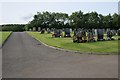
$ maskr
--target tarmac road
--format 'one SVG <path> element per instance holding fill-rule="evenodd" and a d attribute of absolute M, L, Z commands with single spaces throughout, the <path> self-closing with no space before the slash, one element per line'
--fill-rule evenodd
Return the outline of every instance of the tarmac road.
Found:
<path fill-rule="evenodd" d="M 2 74 L 3 78 L 117 78 L 118 76 L 118 56 L 116 55 L 96 55 L 80 54 L 76 53 L 68 52 L 57 50 L 47 47 L 43 45 L 39 42 L 28 35 L 24 32 L 13 32 L 9 39 L 8 40 L 3 47 L 2 52 L 2 63 Z"/>

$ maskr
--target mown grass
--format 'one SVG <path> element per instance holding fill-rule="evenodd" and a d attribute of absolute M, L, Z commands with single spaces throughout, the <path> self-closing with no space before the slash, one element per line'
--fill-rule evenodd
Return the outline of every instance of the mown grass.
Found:
<path fill-rule="evenodd" d="M 110 41 L 102 41 L 96 42 L 82 43 L 73 43 L 73 42 L 72 38 L 53 38 L 52 39 L 51 34 L 41 34 L 38 32 L 27 32 L 28 34 L 32 36 L 38 40 L 39 40 L 51 46 L 62 48 L 69 50 L 74 50 L 82 52 L 95 52 L 106 53 L 104 52 L 108 53 L 112 53 L 117 54 L 118 52 L 118 40 Z M 117 39 L 117 36 L 114 37 Z"/>
<path fill-rule="evenodd" d="M 1 30 L 0 35 L 0 45 L 2 45 L 2 44 L 7 38 L 10 34 L 11 32 L 10 31 L 6 32 L 2 32 Z"/>

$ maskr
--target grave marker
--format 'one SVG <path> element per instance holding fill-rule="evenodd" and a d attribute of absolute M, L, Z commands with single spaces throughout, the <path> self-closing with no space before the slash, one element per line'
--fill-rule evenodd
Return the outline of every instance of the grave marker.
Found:
<path fill-rule="evenodd" d="M 104 30 L 102 29 L 97 29 L 97 40 L 100 41 L 104 41 L 105 40 L 104 37 Z"/>
<path fill-rule="evenodd" d="M 71 37 L 70 32 L 70 28 L 66 28 L 64 29 L 65 33 L 64 37 Z"/>
<path fill-rule="evenodd" d="M 62 30 L 60 29 L 54 29 L 54 34 L 52 34 L 52 37 L 62 37 Z"/>

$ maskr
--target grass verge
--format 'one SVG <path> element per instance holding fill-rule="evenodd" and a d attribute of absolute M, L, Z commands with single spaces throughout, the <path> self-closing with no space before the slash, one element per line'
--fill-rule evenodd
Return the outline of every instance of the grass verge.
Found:
<path fill-rule="evenodd" d="M 82 43 L 74 43 L 72 42 L 72 38 L 53 38 L 52 39 L 51 34 L 41 34 L 38 32 L 27 32 L 27 33 L 38 40 L 42 41 L 43 42 L 48 45 L 56 47 L 65 49 L 69 50 L 73 50 L 83 52 L 88 52 L 92 53 L 93 52 L 105 53 L 109 53 L 118 54 L 118 40 L 110 41 L 104 41 L 96 42 Z M 117 36 L 114 37 L 117 38 Z"/>
<path fill-rule="evenodd" d="M 10 34 L 11 32 L 10 31 L 6 32 L 8 31 L 5 32 L 1 31 L 0 34 L 0 45 L 2 45 L 2 44 L 7 38 Z"/>

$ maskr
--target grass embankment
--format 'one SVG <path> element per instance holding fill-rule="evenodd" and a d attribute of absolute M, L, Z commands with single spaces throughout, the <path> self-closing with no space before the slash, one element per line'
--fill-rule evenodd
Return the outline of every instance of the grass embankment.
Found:
<path fill-rule="evenodd" d="M 117 54 L 118 52 L 118 40 L 110 41 L 102 41 L 96 42 L 82 43 L 73 43 L 73 42 L 72 38 L 53 38 L 52 39 L 51 34 L 41 34 L 38 32 L 27 32 L 28 34 L 32 36 L 38 40 L 39 40 L 51 46 L 62 48 L 69 50 L 74 50 L 82 52 L 98 52 L 103 53 L 101 52 L 106 53 L 110 53 Z M 117 36 L 114 37 L 117 38 Z"/>
<path fill-rule="evenodd" d="M 7 38 L 10 34 L 12 32 L 0 32 L 0 45 L 2 45 L 2 44 Z"/>

